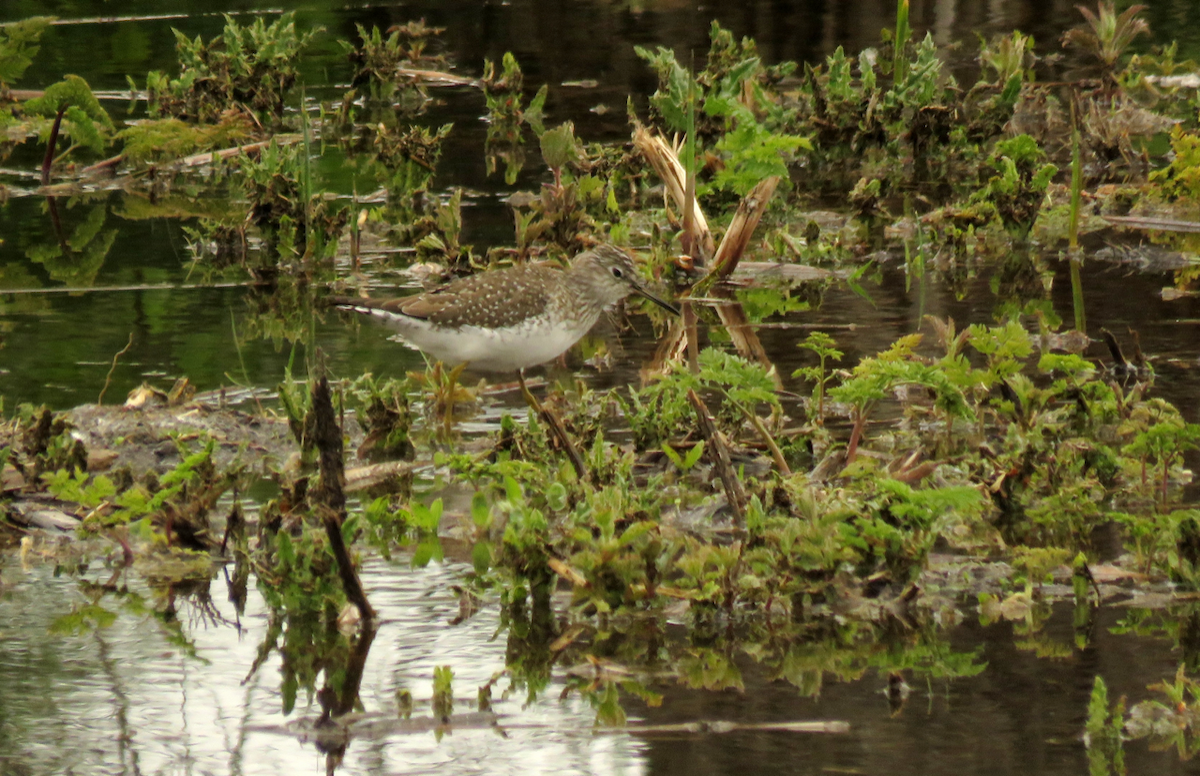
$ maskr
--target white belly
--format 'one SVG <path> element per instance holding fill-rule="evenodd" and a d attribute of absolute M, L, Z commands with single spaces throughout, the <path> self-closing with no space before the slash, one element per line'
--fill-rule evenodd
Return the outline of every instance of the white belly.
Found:
<path fill-rule="evenodd" d="M 500 329 L 487 329 L 468 325 L 453 329 L 435 327 L 423 320 L 397 316 L 374 310 L 361 309 L 387 322 L 399 332 L 399 339 L 447 364 L 468 363 L 471 368 L 491 372 L 511 372 L 548 362 L 566 351 L 591 329 L 598 315 L 571 325 L 548 326 L 544 318 L 531 319 L 522 325 Z"/>

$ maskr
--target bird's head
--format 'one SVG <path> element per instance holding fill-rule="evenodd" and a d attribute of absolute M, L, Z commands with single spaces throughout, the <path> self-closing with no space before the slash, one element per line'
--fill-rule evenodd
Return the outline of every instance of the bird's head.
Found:
<path fill-rule="evenodd" d="M 590 296 L 601 302 L 606 307 L 624 299 L 633 293 L 642 296 L 674 314 L 679 314 L 678 308 L 649 291 L 629 254 L 613 245 L 601 244 L 577 255 L 572 263 L 571 272 L 581 277 L 588 287 Z"/>

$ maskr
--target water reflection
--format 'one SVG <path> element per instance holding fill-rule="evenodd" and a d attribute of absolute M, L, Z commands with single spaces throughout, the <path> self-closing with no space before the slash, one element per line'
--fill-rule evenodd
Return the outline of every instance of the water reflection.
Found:
<path fill-rule="evenodd" d="M 383 618 L 377 637 L 331 635 L 319 664 L 310 666 L 322 676 L 319 684 L 299 689 L 293 715 L 283 711 L 296 686 L 297 659 L 323 652 L 301 642 L 274 646 L 281 624 L 256 593 L 251 592 L 241 624 L 231 604 L 215 600 L 205 584 L 188 596 L 145 589 L 137 580 L 102 586 L 81 585 L 43 565 L 23 571 L 17 558 L 5 557 L 0 612 L 6 628 L 0 655 L 0 764 L 5 773 L 131 773 L 174 772 L 283 773 L 319 769 L 344 756 L 343 772 L 426 772 L 435 766 L 456 773 L 513 771 L 540 762 L 561 773 L 631 773 L 636 747 L 627 737 L 591 742 L 591 712 L 585 703 L 542 701 L 523 712 L 523 694 L 493 700 L 496 712 L 532 726 L 510 728 L 502 738 L 488 728 L 450 727 L 438 743 L 430 725 L 389 736 L 355 739 L 344 752 L 320 752 L 291 730 L 293 717 L 315 721 L 350 707 L 395 718 L 397 690 L 408 688 L 416 701 L 415 716 L 428 717 L 433 668 L 452 664 L 460 705 L 505 666 L 505 644 L 492 638 L 500 622 L 491 610 L 456 626 L 447 625 L 459 608 L 448 588 L 460 571 L 436 565 L 421 571 L 370 563 L 365 578 Z"/>
<path fill-rule="evenodd" d="M 299 622 L 284 623 L 251 588 L 243 617 L 205 579 L 183 587 L 148 587 L 136 577 L 85 570 L 85 581 L 8 555 L 0 575 L 0 763 L 5 773 L 291 773 L 300 770 L 346 773 L 551 773 L 584 774 L 718 772 L 754 762 L 758 773 L 818 773 L 831 769 L 898 773 L 1080 772 L 1087 757 L 1078 739 L 1094 673 L 1105 676 L 1113 699 L 1124 693 L 1134 702 L 1162 697 L 1145 690 L 1146 677 L 1169 679 L 1194 627 L 1195 609 L 1140 611 L 1097 609 L 1093 641 L 1072 647 L 1075 629 L 1069 607 L 1037 615 L 1038 634 L 1061 645 L 1050 659 L 1034 657 L 1021 633 L 1004 624 L 911 630 L 827 623 L 802 634 L 782 631 L 692 633 L 661 622 L 630 623 L 607 632 L 567 631 L 543 607 L 501 614 L 492 603 L 452 625 L 461 609 L 449 586 L 463 572 L 452 564 L 421 569 L 368 561 L 363 580 L 382 618 L 377 634 L 344 635 L 317 630 L 290 644 Z M 744 725 L 816 719 L 850 721 L 849 735 L 744 729 L 725 733 L 662 726 L 730 719 Z M 455 712 L 448 726 L 431 715 L 432 678 L 439 665 L 453 668 Z M 1135 742 L 1126 744 L 1130 772 L 1184 773 L 1186 765 Z M 348 739 L 316 734 L 318 724 L 351 709 L 355 725 Z M 474 712 L 475 689 L 491 686 L 494 718 Z M 304 655 L 318 655 L 308 682 L 295 682 Z M 405 691 L 413 698 L 410 721 L 397 718 Z M 625 719 L 630 728 L 606 733 L 604 726 Z"/>

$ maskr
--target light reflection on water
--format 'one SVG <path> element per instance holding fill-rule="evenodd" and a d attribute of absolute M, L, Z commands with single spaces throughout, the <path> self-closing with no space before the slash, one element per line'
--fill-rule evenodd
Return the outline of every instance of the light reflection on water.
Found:
<path fill-rule="evenodd" d="M 70 576 L 54 577 L 50 565 L 38 565 L 24 573 L 15 557 L 5 558 L 0 609 L 0 773 L 198 773 L 287 774 L 324 772 L 325 755 L 278 729 L 298 717 L 317 717 L 321 708 L 301 691 L 294 714 L 281 714 L 280 655 L 276 651 L 244 685 L 269 616 L 259 595 L 250 593 L 240 632 L 233 626 L 201 622 L 194 605 L 180 599 L 179 615 L 197 653 L 190 658 L 168 642 L 154 617 L 122 611 L 111 626 L 75 635 L 51 635 L 53 621 L 86 601 Z M 592 734 L 593 710 L 576 696 L 559 702 L 560 684 L 553 684 L 528 708 L 523 690 L 503 699 L 501 679 L 492 706 L 505 722 L 519 722 L 502 736 L 487 727 L 451 730 L 438 742 L 431 731 L 390 735 L 378 740 L 354 740 L 338 773 L 510 773 L 637 774 L 645 771 L 640 744 L 626 733 Z M 449 587 L 465 569 L 452 563 L 413 570 L 405 563 L 367 562 L 362 579 L 382 619 L 366 665 L 360 698 L 365 711 L 394 714 L 396 691 L 409 688 L 416 702 L 414 717 L 428 716 L 434 667 L 453 667 L 457 712 L 473 710 L 475 691 L 505 667 L 505 641 L 494 606 L 455 626 L 450 625 L 459 605 Z M 237 619 L 219 576 L 212 586 L 212 607 L 231 623 Z M 114 610 L 119 605 L 108 595 L 101 603 Z"/>
<path fill-rule="evenodd" d="M 944 648 L 961 653 L 977 650 L 987 669 L 972 678 L 948 679 L 912 673 L 913 696 L 897 710 L 884 699 L 885 671 L 869 669 L 870 657 L 841 682 L 836 679 L 838 649 L 858 650 L 848 642 L 799 642 L 788 648 L 795 659 L 823 666 L 822 653 L 834 657 L 812 698 L 748 648 L 688 640 L 681 629 L 668 628 L 657 649 L 674 655 L 716 646 L 738 662 L 744 690 L 703 691 L 665 675 L 648 685 L 663 698 L 656 708 L 623 693 L 622 703 L 631 723 L 663 724 L 723 720 L 749 724 L 814 719 L 848 721 L 850 733 L 834 736 L 747 730 L 725 733 L 657 733 L 594 728 L 595 710 L 575 693 L 561 700 L 567 666 L 556 665 L 549 685 L 529 705 L 523 688 L 504 698 L 507 677 L 497 681 L 493 706 L 505 734 L 483 727 L 457 727 L 438 740 L 431 730 L 353 739 L 337 774 L 648 774 L 692 776 L 711 773 L 804 774 L 886 772 L 895 776 L 1085 772 L 1087 758 L 1080 738 L 1093 675 L 1105 676 L 1112 699 L 1125 694 L 1132 702 L 1150 697 L 1146 684 L 1171 677 L 1180 661 L 1194 659 L 1192 648 L 1167 639 L 1113 634 L 1113 630 L 1131 611 L 1113 605 L 1098 610 L 1087 646 L 1076 648 L 1070 606 L 1059 607 L 1035 640 L 1061 646 L 1059 658 L 1042 657 L 1008 623 L 980 627 L 973 618 L 945 634 Z M 24 571 L 15 554 L 0 556 L 0 774 L 323 774 L 330 763 L 312 743 L 302 743 L 283 727 L 319 715 L 317 702 L 301 693 L 292 715 L 282 714 L 282 661 L 277 651 L 245 682 L 269 620 L 262 598 L 252 591 L 238 631 L 221 574 L 211 585 L 212 611 L 230 623 L 219 625 L 200 615 L 199 597 L 176 596 L 182 635 L 195 646 L 194 658 L 168 639 L 163 625 L 127 595 L 124 605 L 111 593 L 100 602 L 120 614 L 110 626 L 70 636 L 52 633 L 53 622 L 88 600 L 79 582 L 42 564 Z M 365 666 L 360 696 L 362 710 L 394 715 L 396 691 L 407 688 L 415 698 L 414 718 L 428 717 L 434 667 L 453 667 L 456 713 L 473 712 L 475 691 L 505 667 L 507 639 L 493 604 L 457 626 L 449 622 L 460 610 L 450 587 L 468 568 L 452 562 L 420 569 L 371 559 L 364 568 L 363 583 L 382 620 Z M 1125 747 L 1130 773 L 1186 774 L 1192 765 L 1137 741 Z M 166 605 L 133 576 L 130 585 L 158 612 Z M 917 637 L 901 636 L 895 643 L 872 647 L 880 658 Z M 590 648 L 603 659 L 605 646 L 598 638 Z M 109 572 L 92 570 L 89 580 L 106 579 Z"/>

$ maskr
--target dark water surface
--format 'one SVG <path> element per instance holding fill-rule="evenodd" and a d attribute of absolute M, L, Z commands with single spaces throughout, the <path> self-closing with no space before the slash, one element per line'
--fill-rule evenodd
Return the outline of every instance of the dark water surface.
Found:
<path fill-rule="evenodd" d="M 1160 636 L 1115 635 L 1110 631 L 1129 611 L 1101 608 L 1086 647 L 1076 647 L 1069 609 L 1056 612 L 1038 638 L 1058 646 L 1047 650 L 1006 624 L 964 624 L 948 631 L 945 647 L 987 667 L 972 678 L 914 680 L 913 696 L 895 713 L 882 693 L 887 677 L 865 663 L 856 682 L 827 675 L 819 695 L 811 697 L 735 650 L 745 689 L 706 692 L 663 681 L 661 707 L 625 702 L 631 720 L 658 723 L 716 718 L 746 723 L 839 718 L 853 727 L 846 735 L 755 732 L 684 734 L 593 733 L 594 710 L 576 696 L 559 701 L 560 676 L 527 707 L 521 691 L 495 705 L 513 727 L 505 737 L 487 729 L 391 736 L 352 744 L 339 773 L 770 774 L 1081 774 L 1088 768 L 1081 736 L 1093 676 L 1105 676 L 1112 697 L 1147 698 L 1146 685 L 1173 676 L 1180 660 L 1196 658 L 1169 634 L 1194 622 L 1188 612 L 1164 615 Z M 765 58 L 817 61 L 840 44 L 853 51 L 875 44 L 895 13 L 893 2 L 795 0 L 592 2 L 426 0 L 422 2 L 8 1 L 0 4 L 0 22 L 48 13 L 60 16 L 20 86 L 34 89 L 74 72 L 98 90 L 124 91 L 128 74 L 143 84 L 147 70 L 173 68 L 173 27 L 208 38 L 221 30 L 221 15 L 296 9 L 300 25 L 327 28 L 303 69 L 310 98 L 333 99 L 350 76 L 333 39 L 354 37 L 354 23 L 384 27 L 418 18 L 446 28 L 443 51 L 462 73 L 479 74 L 483 59 L 514 52 L 531 87 L 548 82 L 550 121 L 572 120 L 586 141 L 627 138 L 626 95 L 642 106 L 655 78 L 633 52 L 634 44 L 705 52 L 710 20 L 757 39 Z M 208 610 L 181 598 L 179 620 L 195 652 L 168 637 L 160 618 L 126 606 L 112 626 L 72 636 L 50 631 L 52 623 L 89 599 L 76 580 L 0 555 L 0 774 L 94 773 L 303 774 L 324 772 L 326 760 L 314 747 L 269 729 L 293 718 L 281 714 L 277 652 L 245 683 L 269 612 L 254 592 L 239 623 L 218 580 Z M 282 379 L 292 346 L 259 330 L 258 301 L 241 288 L 18 293 L 57 288 L 104 288 L 196 282 L 179 221 L 139 218 L 137 198 L 111 193 L 58 203 L 63 224 L 71 234 L 100 234 L 112 246 L 81 266 L 35 259 L 56 243 L 45 199 L 13 195 L 0 208 L 0 397 L 64 408 L 97 399 L 116 353 L 133 341 L 113 372 L 109 402 L 146 380 L 162 387 L 185 375 L 202 391 L 235 384 L 272 387 Z M 427 699 L 434 666 L 453 665 L 458 696 L 467 696 L 505 666 L 507 638 L 492 607 L 461 625 L 448 625 L 458 606 L 448 587 L 467 569 L 449 562 L 418 570 L 371 560 L 363 581 L 382 618 L 361 686 L 365 710 L 391 712 L 398 688 Z M 1090 329 L 1138 330 L 1143 351 L 1158 359 L 1158 387 L 1195 423 L 1200 406 L 1200 299 L 1161 300 L 1173 272 L 1092 260 L 1084 272 Z M 991 321 L 996 300 L 985 272 L 953 289 L 934 283 L 906 291 L 902 262 L 884 263 L 870 302 L 842 288 L 830 292 L 820 309 L 777 322 L 858 324 L 853 334 L 835 333 L 851 361 L 920 328 L 922 315 L 952 316 L 960 324 Z M 440 169 L 439 186 L 466 188 L 464 241 L 484 249 L 513 242 L 505 197 L 543 181 L 541 167 L 530 164 L 513 188 L 485 175 L 481 95 L 444 89 L 430 123 L 456 122 Z M 973 52 L 975 35 L 1024 29 L 1047 50 L 1078 17 L 1073 1 L 913 2 L 913 26 Z M 402 375 L 424 361 L 373 326 L 351 327 L 332 316 L 315 320 L 315 339 L 340 375 Z M 1180 40 L 1182 58 L 1200 55 L 1200 2 L 1155 0 L 1147 12 L 1158 41 Z M 646 326 L 627 336 L 612 372 L 580 371 L 597 386 L 629 383 L 654 346 Z M 1131 742 L 1127 749 L 1130 774 L 1197 774 L 1200 766 Z M 762 341 L 785 377 L 797 366 L 796 330 L 767 328 Z M 40 152 L 31 146 L 8 159 L 4 183 L 31 189 Z M 1053 261 L 1055 308 L 1070 319 L 1067 269 Z M 326 186 L 347 195 L 355 185 L 332 159 L 321 167 Z M 298 709 L 312 716 L 316 704 L 301 696 Z M 596 88 L 562 86 L 596 78 Z M 119 117 L 125 101 L 105 103 Z"/>

